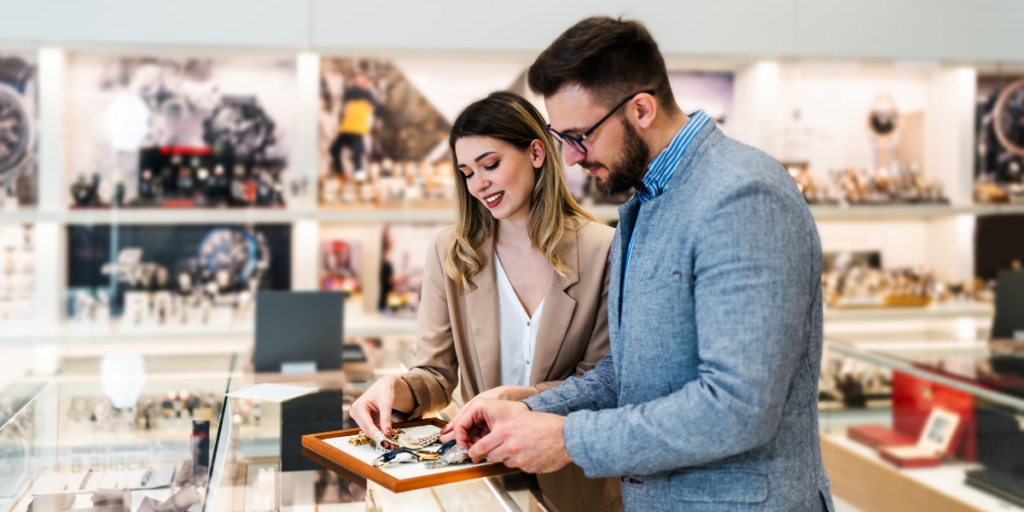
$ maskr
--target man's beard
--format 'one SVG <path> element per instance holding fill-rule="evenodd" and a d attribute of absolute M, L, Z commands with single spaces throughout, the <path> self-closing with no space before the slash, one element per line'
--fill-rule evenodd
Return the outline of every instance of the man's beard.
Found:
<path fill-rule="evenodd" d="M 580 164 L 585 168 L 603 167 L 607 170 L 608 176 L 606 180 L 597 179 L 597 186 L 605 194 L 609 196 L 626 191 L 638 184 L 642 178 L 646 170 L 647 163 L 650 159 L 650 150 L 638 133 L 628 122 L 622 121 L 624 133 L 622 155 L 610 165 L 606 166 L 597 162 L 584 161 Z"/>

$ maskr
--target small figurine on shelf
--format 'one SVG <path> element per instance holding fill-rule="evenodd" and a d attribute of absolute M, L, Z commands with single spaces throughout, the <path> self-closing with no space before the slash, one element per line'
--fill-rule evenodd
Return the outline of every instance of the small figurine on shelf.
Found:
<path fill-rule="evenodd" d="M 71 190 L 74 202 L 79 207 L 94 207 L 98 205 L 98 190 L 100 182 L 100 178 L 99 174 L 94 174 L 91 182 L 87 182 L 84 174 L 80 174 L 76 182 L 72 185 Z"/>
<path fill-rule="evenodd" d="M 120 173 L 116 173 L 114 177 L 114 184 L 111 202 L 112 206 L 116 207 L 120 207 L 124 205 L 125 188 L 124 186 L 123 179 Z"/>

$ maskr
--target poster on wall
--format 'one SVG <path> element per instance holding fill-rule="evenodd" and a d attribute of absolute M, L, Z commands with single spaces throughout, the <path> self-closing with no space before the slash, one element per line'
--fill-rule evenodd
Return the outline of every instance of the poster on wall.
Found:
<path fill-rule="evenodd" d="M 389 224 L 384 227 L 382 237 L 381 267 L 379 273 L 380 288 L 378 308 L 381 312 L 414 316 L 419 306 L 420 292 L 424 277 L 424 268 L 428 251 L 433 250 L 436 237 L 447 225 L 441 224 L 409 225 L 405 224 Z"/>
<path fill-rule="evenodd" d="M 74 207 L 87 208 L 116 206 L 161 207 L 283 206 L 291 163 L 294 158 L 297 133 L 297 80 L 295 59 L 231 57 L 222 58 L 146 57 L 89 54 L 72 55 L 68 73 L 68 166 L 69 200 Z"/>
<path fill-rule="evenodd" d="M 259 290 L 291 290 L 291 225 L 236 225 L 130 226 L 120 225 L 112 230 L 110 226 L 72 226 L 68 228 L 68 315 L 72 322 L 102 323 L 113 317 L 121 317 L 123 328 L 163 326 L 229 326 L 251 322 L 255 293 Z"/>
<path fill-rule="evenodd" d="M 868 70 L 852 74 L 848 70 L 798 65 L 783 70 L 780 79 L 780 98 L 776 153 L 809 203 L 840 204 L 948 203 L 941 183 L 927 175 L 924 163 L 925 106 L 929 93 L 929 77 L 917 74 L 881 73 Z"/>
<path fill-rule="evenodd" d="M 320 201 L 325 206 L 450 205 L 453 201 L 453 167 L 445 146 L 451 125 L 393 62 L 379 59 L 325 58 L 321 60 L 319 124 Z"/>
<path fill-rule="evenodd" d="M 977 95 L 975 129 L 976 136 L 975 173 L 975 200 L 981 203 L 991 203 L 1024 202 L 1024 75 L 979 75 L 977 85 Z"/>
<path fill-rule="evenodd" d="M 321 272 L 320 277 L 322 290 L 342 291 L 350 295 L 362 293 L 362 248 L 360 242 L 352 240 L 331 239 L 322 242 L 321 265 Z"/>
<path fill-rule="evenodd" d="M 37 96 L 38 92 L 35 54 L 31 52 L 6 52 L 0 49 L 0 207 L 7 209 L 34 205 L 36 201 L 37 163 Z"/>

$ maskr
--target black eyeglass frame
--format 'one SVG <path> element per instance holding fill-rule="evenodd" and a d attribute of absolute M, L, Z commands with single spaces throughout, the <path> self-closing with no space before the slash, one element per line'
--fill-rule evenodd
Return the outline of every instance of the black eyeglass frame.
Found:
<path fill-rule="evenodd" d="M 635 93 L 624 99 L 617 105 L 605 116 L 580 136 L 574 136 L 561 133 L 551 128 L 550 124 L 546 125 L 546 129 L 555 136 L 560 143 L 567 142 L 577 151 L 585 155 L 589 152 L 583 144 L 583 143 L 595 130 L 614 114 L 617 110 L 640 94 L 649 94 L 653 96 L 656 90 L 643 90 Z"/>

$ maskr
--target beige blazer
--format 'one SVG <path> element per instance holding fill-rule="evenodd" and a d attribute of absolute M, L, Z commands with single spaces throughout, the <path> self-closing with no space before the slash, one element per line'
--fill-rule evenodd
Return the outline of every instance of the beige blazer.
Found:
<path fill-rule="evenodd" d="M 416 403 L 412 418 L 434 414 L 448 406 L 458 385 L 465 403 L 481 392 L 501 385 L 498 285 L 493 262 L 494 239 L 487 240 L 480 251 L 484 266 L 463 291 L 444 272 L 442 266 L 454 235 L 453 227 L 439 233 L 427 255 L 418 319 L 417 357 L 413 366 L 403 378 L 410 386 Z M 570 270 L 564 277 L 553 271 L 544 300 L 544 311 L 538 331 L 530 383 L 541 391 L 554 387 L 570 376 L 581 376 L 600 362 L 608 352 L 607 298 L 610 274 L 609 259 L 614 230 L 606 225 L 570 217 L 555 253 Z M 578 466 L 572 465 L 559 472 L 539 477 L 540 485 L 561 510 L 621 510 L 618 479 L 587 480 Z"/>

